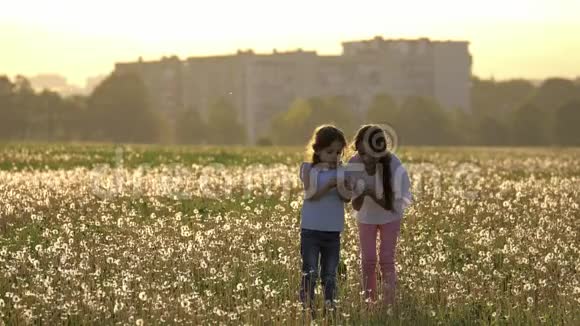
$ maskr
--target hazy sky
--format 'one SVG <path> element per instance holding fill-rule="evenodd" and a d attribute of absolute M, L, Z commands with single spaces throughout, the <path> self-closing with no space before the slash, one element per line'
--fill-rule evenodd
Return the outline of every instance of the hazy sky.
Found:
<path fill-rule="evenodd" d="M 0 74 L 15 74 L 60 73 L 74 83 L 84 85 L 86 77 L 110 72 L 117 61 L 134 61 L 140 56 L 147 60 L 175 54 L 182 58 L 198 55 L 233 53 L 240 48 L 252 48 L 258 52 L 296 49 L 315 50 L 321 54 L 340 54 L 342 41 L 373 38 L 376 34 L 388 38 L 407 38 L 428 37 L 434 39 L 468 40 L 474 59 L 473 73 L 484 78 L 494 76 L 499 79 L 520 77 L 538 79 L 553 76 L 573 77 L 580 76 L 580 0 L 503 0 L 469 1 L 464 0 L 348 1 L 295 0 L 291 1 L 224 0 L 186 1 L 171 0 L 155 1 L 94 1 L 70 0 L 38 1 L 21 0 L 2 3 L 0 9 Z"/>

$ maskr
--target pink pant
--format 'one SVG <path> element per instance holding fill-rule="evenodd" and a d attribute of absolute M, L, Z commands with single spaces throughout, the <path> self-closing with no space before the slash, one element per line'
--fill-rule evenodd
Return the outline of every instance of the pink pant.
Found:
<path fill-rule="evenodd" d="M 362 265 L 363 283 L 363 287 L 365 290 L 365 298 L 373 300 L 377 300 L 377 278 L 376 274 L 377 256 L 377 230 L 380 235 L 379 262 L 383 284 L 383 300 L 388 304 L 394 303 L 397 277 L 395 267 L 395 257 L 397 238 L 399 234 L 401 220 L 393 222 L 379 225 L 358 223 Z"/>

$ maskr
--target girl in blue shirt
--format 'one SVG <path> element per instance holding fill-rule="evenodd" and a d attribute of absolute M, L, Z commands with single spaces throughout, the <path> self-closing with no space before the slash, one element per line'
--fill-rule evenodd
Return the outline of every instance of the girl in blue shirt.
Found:
<path fill-rule="evenodd" d="M 332 125 L 323 125 L 316 129 L 310 142 L 312 154 L 311 162 L 301 163 L 300 175 L 304 188 L 304 200 L 301 212 L 301 237 L 300 248 L 302 260 L 302 276 L 300 290 L 300 298 L 305 308 L 309 306 L 314 316 L 314 290 L 318 276 L 319 262 L 320 260 L 321 280 L 324 291 L 325 309 L 334 309 L 336 286 L 336 277 L 340 254 L 340 234 L 344 228 L 344 203 L 350 200 L 344 196 L 344 191 L 338 191 L 338 175 L 337 171 L 340 167 L 344 149 L 347 144 L 346 139 L 342 131 Z"/>

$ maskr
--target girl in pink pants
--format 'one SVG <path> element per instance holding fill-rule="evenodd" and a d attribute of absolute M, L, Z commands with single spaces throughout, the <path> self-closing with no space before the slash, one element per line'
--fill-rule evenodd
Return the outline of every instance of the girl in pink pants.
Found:
<path fill-rule="evenodd" d="M 362 285 L 365 292 L 365 298 L 374 301 L 378 299 L 379 292 L 382 292 L 383 301 L 387 304 L 393 304 L 395 300 L 395 293 L 397 278 L 395 266 L 396 246 L 404 210 L 411 203 L 410 182 L 407 172 L 397 157 L 387 149 L 386 135 L 383 129 L 375 125 L 365 125 L 357 133 L 353 142 L 357 154 L 349 160 L 350 181 L 353 185 L 354 193 L 352 204 L 358 221 L 362 268 Z M 380 267 L 382 283 L 378 290 L 376 273 L 377 261 Z M 377 247 L 377 234 L 380 241 Z M 378 260 L 376 250 L 379 249 Z"/>
<path fill-rule="evenodd" d="M 380 240 L 378 261 L 383 282 L 383 298 L 386 304 L 394 304 L 396 283 L 397 276 L 395 266 L 395 257 L 397 238 L 399 234 L 401 220 L 392 222 L 383 224 L 370 224 L 358 223 L 362 264 L 363 286 L 367 300 L 369 298 L 374 302 L 377 298 L 377 278 L 376 274 L 377 256 L 377 233 L 379 234 Z"/>

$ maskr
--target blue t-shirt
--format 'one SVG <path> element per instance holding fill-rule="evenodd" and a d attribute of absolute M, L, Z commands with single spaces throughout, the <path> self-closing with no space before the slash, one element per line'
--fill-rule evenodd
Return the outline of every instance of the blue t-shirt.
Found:
<path fill-rule="evenodd" d="M 345 214 L 344 203 L 339 196 L 337 188 L 334 187 L 317 200 L 309 200 L 305 198 L 303 204 L 301 212 L 301 228 L 306 229 L 322 231 L 341 232 L 344 230 L 344 224 Z M 310 171 L 310 183 L 319 189 L 333 177 L 337 177 L 337 169 L 324 169 L 314 166 Z M 312 163 L 302 163 L 300 170 L 300 176 L 303 181 L 306 168 Z"/>

